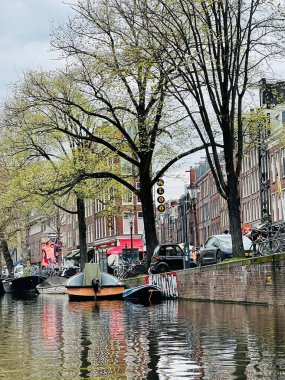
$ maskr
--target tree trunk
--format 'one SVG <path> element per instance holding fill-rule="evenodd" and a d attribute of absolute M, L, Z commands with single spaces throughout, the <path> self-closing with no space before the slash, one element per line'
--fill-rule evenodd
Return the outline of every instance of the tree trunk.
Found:
<path fill-rule="evenodd" d="M 145 236 L 147 237 L 146 242 L 146 254 L 147 264 L 149 267 L 150 262 L 154 249 L 158 243 L 156 232 L 154 206 L 151 181 L 149 175 L 141 175 L 140 182 L 140 196 L 142 205 L 144 224 L 144 228 Z"/>
<path fill-rule="evenodd" d="M 240 199 L 238 187 L 238 177 L 234 174 L 229 174 L 228 177 L 228 200 L 227 198 L 229 216 L 230 232 L 232 237 L 232 241 L 233 253 L 234 257 L 243 257 L 244 255 L 241 227 L 240 206 Z"/>
<path fill-rule="evenodd" d="M 23 262 L 27 263 L 31 263 L 31 253 L 30 248 L 28 243 L 29 241 L 29 219 L 28 215 L 26 215 L 25 220 L 25 227 L 23 247 L 23 254 L 22 256 Z"/>
<path fill-rule="evenodd" d="M 61 224 L 60 211 L 58 208 L 56 216 L 56 235 L 57 243 L 56 256 L 58 264 L 61 268 L 63 265 L 62 249 L 61 232 Z"/>
<path fill-rule="evenodd" d="M 78 222 L 79 236 L 80 256 L 80 266 L 81 270 L 83 270 L 85 266 L 85 265 L 88 261 L 87 249 L 86 232 L 85 210 L 84 199 L 78 198 L 77 198 L 77 206 Z"/>
<path fill-rule="evenodd" d="M 6 263 L 8 271 L 9 271 L 9 275 L 13 278 L 13 263 L 10 252 L 8 248 L 8 244 L 6 240 L 2 238 L 1 241 L 1 247 L 2 253 Z"/>

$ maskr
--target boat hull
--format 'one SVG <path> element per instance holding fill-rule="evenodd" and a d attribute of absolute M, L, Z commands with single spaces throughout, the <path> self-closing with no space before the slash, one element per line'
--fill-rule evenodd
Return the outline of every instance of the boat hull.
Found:
<path fill-rule="evenodd" d="M 52 286 L 54 287 L 44 288 L 37 288 L 38 292 L 41 294 L 67 294 L 65 286 Z"/>
<path fill-rule="evenodd" d="M 95 292 L 93 288 L 91 283 L 88 285 L 84 285 L 84 273 L 80 273 L 75 275 L 68 279 L 65 286 L 70 300 L 91 300 L 98 299 L 96 300 L 105 299 L 122 299 L 122 296 L 125 289 L 125 285 L 115 277 L 109 274 L 105 273 L 100 273 L 100 285 L 98 291 Z"/>
<path fill-rule="evenodd" d="M 143 303 L 149 302 L 153 303 L 154 302 L 159 302 L 162 298 L 162 293 L 160 289 L 156 286 L 152 285 L 142 285 L 137 287 L 129 289 L 126 289 L 123 294 L 123 299 L 128 300 L 132 300 L 140 302 L 145 302 Z"/>
<path fill-rule="evenodd" d="M 2 281 L 6 278 L 0 278 L 0 295 L 6 294 L 5 293 L 4 286 Z"/>
<path fill-rule="evenodd" d="M 65 286 L 67 279 L 68 278 L 57 276 L 54 277 L 50 277 L 48 278 L 40 284 L 36 286 L 37 289 L 40 294 L 67 294 Z"/>
<path fill-rule="evenodd" d="M 125 286 L 119 285 L 111 285 L 109 286 L 102 286 L 100 290 L 99 291 L 95 293 L 94 289 L 90 286 L 70 286 L 66 287 L 67 293 L 69 297 L 70 300 L 93 300 L 96 298 L 97 300 L 104 299 L 122 299 L 122 296 L 125 289 Z"/>
<path fill-rule="evenodd" d="M 6 293 L 14 293 L 21 294 L 38 293 L 36 286 L 38 285 L 45 280 L 45 278 L 40 276 L 25 276 L 27 277 L 22 277 L 14 279 L 6 279 L 2 281 L 4 289 Z"/>

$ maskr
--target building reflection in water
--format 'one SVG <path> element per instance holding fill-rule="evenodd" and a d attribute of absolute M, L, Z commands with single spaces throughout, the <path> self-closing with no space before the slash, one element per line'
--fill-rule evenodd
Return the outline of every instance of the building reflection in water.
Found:
<path fill-rule="evenodd" d="M 264 379 L 285 378 L 285 312 L 284 308 L 247 305 L 239 305 L 212 303 L 197 303 L 181 302 L 181 317 L 190 317 L 194 339 L 194 352 L 200 356 L 196 358 L 202 365 L 208 378 L 217 379 L 251 379 L 260 378 Z"/>
<path fill-rule="evenodd" d="M 79 302 L 69 302 L 66 296 L 56 296 L 42 295 L 33 299 L 15 299 L 5 294 L 0 300 L 0 378 L 7 380 L 40 378 L 41 379 L 97 379 L 156 380 L 173 380 L 178 378 L 193 379 L 285 379 L 285 310 L 281 308 L 184 301 L 180 300 L 167 301 L 148 307 L 121 301 Z"/>

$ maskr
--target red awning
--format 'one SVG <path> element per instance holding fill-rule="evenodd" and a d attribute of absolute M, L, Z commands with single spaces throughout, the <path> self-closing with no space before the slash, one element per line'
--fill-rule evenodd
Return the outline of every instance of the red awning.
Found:
<path fill-rule="evenodd" d="M 112 241 L 104 242 L 103 244 L 103 242 L 95 244 L 94 244 L 93 248 L 97 249 L 102 248 L 107 248 L 114 245 L 116 242 L 116 240 L 110 240 Z"/>
<path fill-rule="evenodd" d="M 129 239 L 120 239 L 118 245 L 118 246 L 111 248 L 107 250 L 107 255 L 114 254 L 118 254 L 122 253 L 122 249 L 125 248 L 131 248 L 131 240 Z M 133 239 L 133 248 L 138 248 L 139 250 L 139 252 L 143 252 L 144 248 L 144 244 L 142 240 L 140 239 Z"/>

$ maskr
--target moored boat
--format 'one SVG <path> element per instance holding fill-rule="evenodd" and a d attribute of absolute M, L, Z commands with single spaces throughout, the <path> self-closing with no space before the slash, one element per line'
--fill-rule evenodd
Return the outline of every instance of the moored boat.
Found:
<path fill-rule="evenodd" d="M 47 278 L 41 283 L 36 286 L 37 290 L 40 294 L 63 294 L 67 293 L 65 285 L 68 278 L 59 276 L 55 276 L 53 277 L 49 277 Z"/>
<path fill-rule="evenodd" d="M 84 271 L 73 276 L 67 280 L 65 286 L 70 300 L 83 300 L 98 299 L 96 300 L 105 299 L 121 299 L 123 292 L 125 289 L 125 284 L 115 277 L 107 273 L 101 272 L 98 264 L 92 263 L 86 263 L 85 266 Z"/>
<path fill-rule="evenodd" d="M 4 289 L 6 293 L 14 293 L 21 294 L 38 293 L 36 286 L 43 282 L 46 278 L 38 275 L 32 275 L 30 276 L 25 276 L 17 278 L 12 279 L 8 278 L 2 281 Z"/>
<path fill-rule="evenodd" d="M 1 295 L 5 294 L 4 285 L 3 287 L 3 282 L 2 281 L 6 278 L 1 278 L 0 276 L 0 295 Z"/>
<path fill-rule="evenodd" d="M 123 293 L 123 299 L 128 300 L 132 300 L 146 303 L 148 302 L 152 303 L 160 301 L 162 298 L 162 293 L 159 287 L 155 285 L 151 285 L 147 284 L 128 289 L 126 289 Z"/>

